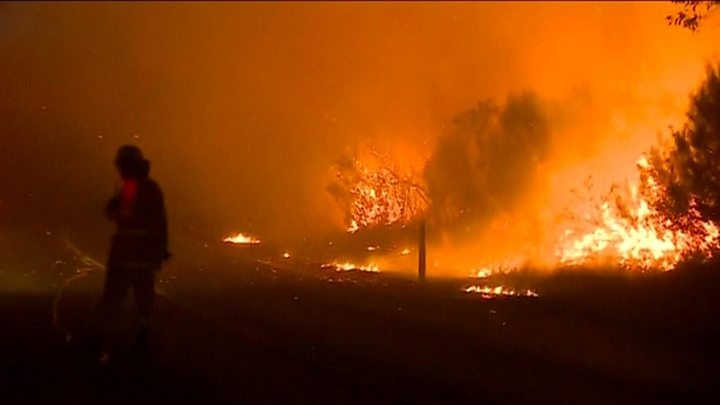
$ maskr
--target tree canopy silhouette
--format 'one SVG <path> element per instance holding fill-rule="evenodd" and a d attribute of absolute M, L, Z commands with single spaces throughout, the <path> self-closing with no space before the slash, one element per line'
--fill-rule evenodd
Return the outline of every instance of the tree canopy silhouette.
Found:
<path fill-rule="evenodd" d="M 451 127 L 438 138 L 436 150 L 424 168 L 424 175 L 428 188 L 428 195 L 432 203 L 430 216 L 446 227 L 462 226 L 470 221 L 482 221 L 491 218 L 494 214 L 507 209 L 524 195 L 537 167 L 545 158 L 549 148 L 551 132 L 550 123 L 541 99 L 534 93 L 526 92 L 509 96 L 503 105 L 499 105 L 491 100 L 482 101 L 474 108 L 456 116 Z"/>
<path fill-rule="evenodd" d="M 720 224 L 720 65 L 708 65 L 706 77 L 699 88 L 691 97 L 686 123 L 679 129 L 672 129 L 670 143 L 664 147 L 653 148 L 649 155 L 649 164 L 644 168 L 643 173 L 652 192 L 651 202 L 665 215 L 679 226 L 693 223 L 692 219 L 699 217 Z"/>
<path fill-rule="evenodd" d="M 666 18 L 669 24 L 683 27 L 689 29 L 694 32 L 698 30 L 700 25 L 701 20 L 707 17 L 710 12 L 717 8 L 720 4 L 720 0 L 672 0 L 673 3 L 681 5 L 681 10 L 673 15 L 668 15 Z"/>

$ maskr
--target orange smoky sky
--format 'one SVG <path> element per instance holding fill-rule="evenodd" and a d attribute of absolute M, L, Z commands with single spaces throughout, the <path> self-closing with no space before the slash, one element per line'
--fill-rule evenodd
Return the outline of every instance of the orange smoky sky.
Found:
<path fill-rule="evenodd" d="M 0 201 L 0 224 L 4 210 L 15 213 L 15 222 L 41 222 L 62 230 L 97 229 L 102 224 L 101 207 L 117 182 L 111 162 L 118 145 L 136 142 L 153 162 L 153 175 L 164 187 L 174 237 L 193 232 L 218 240 L 232 231 L 245 230 L 283 244 L 303 243 L 303 239 L 343 230 L 341 210 L 325 190 L 333 162 L 362 143 L 388 149 L 421 171 L 423 162 L 432 155 L 436 139 L 452 122 L 453 117 L 487 98 L 503 101 L 508 95 L 530 90 L 546 101 L 554 129 L 546 182 L 560 188 L 583 171 L 608 172 L 608 179 L 634 165 L 637 155 L 669 124 L 680 123 L 689 92 L 699 83 L 706 63 L 717 59 L 720 22 L 710 18 L 697 34 L 667 24 L 664 17 L 677 9 L 671 3 L 634 2 L 328 3 L 29 3 L 0 4 L 0 77 L 4 89 L 0 107 Z"/>

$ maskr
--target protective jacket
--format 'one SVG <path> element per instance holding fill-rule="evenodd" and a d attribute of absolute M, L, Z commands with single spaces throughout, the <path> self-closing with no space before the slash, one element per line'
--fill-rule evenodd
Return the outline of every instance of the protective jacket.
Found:
<path fill-rule="evenodd" d="M 168 258 L 167 222 L 163 196 L 160 188 L 157 183 L 148 177 L 149 168 L 138 177 L 125 179 L 122 188 L 107 204 L 106 211 L 107 217 L 116 223 L 116 231 L 112 239 L 108 263 L 109 267 L 143 267 L 153 269 L 159 269 L 163 261 Z"/>

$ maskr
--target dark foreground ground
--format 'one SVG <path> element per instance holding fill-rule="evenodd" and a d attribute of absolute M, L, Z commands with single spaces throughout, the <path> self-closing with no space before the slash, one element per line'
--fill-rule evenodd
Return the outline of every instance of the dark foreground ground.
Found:
<path fill-rule="evenodd" d="M 27 292 L 3 292 L 0 298 L 0 396 L 5 403 L 44 400 L 76 402 L 181 401 L 226 402 L 369 402 L 604 403 L 709 402 L 718 398 L 719 292 L 720 278 L 714 269 L 696 269 L 642 277 L 572 274 L 523 280 L 537 288 L 540 298 L 505 298 L 489 300 L 459 292 L 468 281 L 432 281 L 423 286 L 385 275 L 336 273 L 297 265 L 274 266 L 250 261 L 228 261 L 224 264 L 201 269 L 178 269 L 164 275 L 160 286 L 167 294 L 159 299 L 149 356 L 120 355 L 106 366 L 99 366 L 82 355 L 81 344 L 66 344 L 52 324 L 52 306 L 57 288 Z M 89 311 L 103 277 L 98 271 L 69 284 L 58 304 L 61 328 L 75 334 Z"/>

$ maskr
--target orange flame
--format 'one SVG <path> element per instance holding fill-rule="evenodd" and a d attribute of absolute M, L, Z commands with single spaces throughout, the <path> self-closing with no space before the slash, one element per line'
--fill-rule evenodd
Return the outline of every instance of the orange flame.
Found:
<path fill-rule="evenodd" d="M 624 267 L 632 267 L 646 270 L 650 269 L 671 270 L 682 260 L 694 254 L 709 258 L 720 245 L 718 228 L 711 222 L 700 221 L 694 229 L 702 229 L 702 232 L 676 228 L 671 221 L 651 207 L 647 199 L 641 196 L 637 184 L 628 184 L 629 194 L 624 198 L 617 198 L 614 205 L 606 197 L 600 207 L 600 218 L 592 229 L 586 231 L 566 230 L 557 249 L 557 256 L 560 264 L 573 266 L 606 261 L 618 263 Z M 654 180 L 650 176 L 642 185 L 649 195 L 657 195 L 662 192 Z M 643 156 L 638 162 L 638 169 L 648 168 L 647 159 Z"/>
<path fill-rule="evenodd" d="M 412 176 L 386 164 L 387 158 L 381 157 L 378 153 L 373 151 L 369 160 L 362 162 L 358 159 L 353 159 L 351 169 L 338 170 L 336 176 L 348 191 L 349 201 L 348 209 L 351 222 L 346 230 L 350 233 L 355 233 L 361 228 L 365 228 L 382 225 L 406 224 L 418 217 L 426 210 L 428 203 L 424 190 L 412 180 Z"/>
<path fill-rule="evenodd" d="M 538 297 L 539 295 L 536 291 L 528 289 L 526 290 L 517 290 L 501 286 L 492 287 L 486 286 L 473 285 L 462 290 L 466 293 L 476 293 L 481 294 L 481 297 L 485 299 L 489 299 L 506 296 L 526 297 Z"/>
<path fill-rule="evenodd" d="M 235 235 L 224 238 L 222 242 L 234 244 L 249 245 L 254 245 L 262 243 L 260 240 L 252 236 L 248 236 L 240 232 Z"/>
<path fill-rule="evenodd" d="M 365 265 L 358 265 L 348 262 L 343 262 L 341 263 L 335 262 L 331 263 L 322 265 L 322 268 L 333 268 L 337 271 L 358 271 L 376 273 L 380 272 L 379 266 L 372 263 Z"/>

